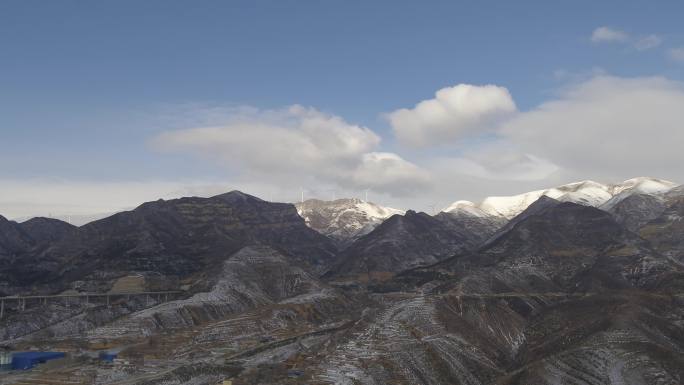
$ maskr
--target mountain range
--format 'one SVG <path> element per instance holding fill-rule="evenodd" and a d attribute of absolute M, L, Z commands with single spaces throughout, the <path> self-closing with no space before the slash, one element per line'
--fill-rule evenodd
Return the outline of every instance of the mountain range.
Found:
<path fill-rule="evenodd" d="M 457 201 L 442 211 L 449 212 L 467 211 L 475 215 L 488 215 L 499 216 L 510 219 L 524 211 L 528 206 L 543 196 L 549 197 L 561 201 L 572 202 L 595 207 L 602 207 L 608 209 L 626 197 L 639 193 L 644 194 L 661 194 L 677 186 L 674 182 L 646 177 L 640 177 L 627 180 L 617 184 L 603 184 L 589 180 L 567 184 L 557 187 L 529 192 L 512 196 L 499 196 L 489 197 L 476 204 L 469 201 Z"/>
<path fill-rule="evenodd" d="M 123 370 L 82 359 L 77 367 L 53 365 L 35 374 L 12 373 L 11 382 L 51 380 L 66 375 L 86 383 L 129 384 L 214 384 L 229 378 L 237 384 L 681 384 L 684 376 L 684 187 L 653 178 L 637 178 L 611 185 L 585 181 L 508 197 L 489 197 L 478 203 L 458 201 L 436 215 L 388 208 L 356 199 L 308 200 L 294 205 L 270 202 L 236 191 L 212 197 L 159 200 L 77 227 L 54 219 L 38 218 L 21 223 L 0 219 L 0 296 L 71 293 L 111 293 L 117 301 L 47 301 L 20 307 L 19 302 L 7 300 L 5 317 L 0 320 L 0 345 L 11 345 L 15 350 L 64 348 L 77 358 L 97 349 L 114 350 L 134 363 Z M 159 295 L 127 296 L 116 292 L 132 282 L 138 292 L 174 291 L 172 299 Z"/>

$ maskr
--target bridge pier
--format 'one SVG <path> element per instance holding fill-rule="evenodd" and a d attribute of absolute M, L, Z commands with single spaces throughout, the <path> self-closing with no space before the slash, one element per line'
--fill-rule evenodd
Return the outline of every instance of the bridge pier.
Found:
<path fill-rule="evenodd" d="M 463 316 L 463 312 L 462 299 L 460 295 L 458 295 L 457 298 L 457 300 L 459 308 L 460 315 Z"/>

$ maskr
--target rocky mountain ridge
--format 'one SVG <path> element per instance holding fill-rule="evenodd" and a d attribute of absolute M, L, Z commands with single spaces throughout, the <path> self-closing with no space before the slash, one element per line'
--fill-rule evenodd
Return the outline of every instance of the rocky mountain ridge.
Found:
<path fill-rule="evenodd" d="M 529 385 L 582 384 L 600 385 L 679 384 L 684 377 L 684 228 L 684 195 L 681 187 L 662 190 L 634 180 L 599 206 L 592 184 L 571 186 L 558 200 L 544 193 L 511 219 L 466 204 L 434 216 L 412 211 L 395 214 L 338 250 L 339 243 L 308 227 L 293 205 L 270 203 L 237 191 L 211 198 L 190 198 L 153 202 L 75 230 L 57 223 L 38 221 L 23 229 L 11 221 L 0 221 L 2 258 L 13 260 L 0 278 L 29 290 L 62 290 L 62 282 L 84 292 L 106 291 L 129 274 L 139 274 L 147 288 L 154 279 L 170 284 L 181 292 L 169 301 L 157 295 L 109 302 L 90 301 L 29 303 L 26 310 L 10 303 L 0 324 L 0 342 L 21 349 L 114 349 L 133 364 L 123 370 L 82 359 L 77 369 L 46 367 L 44 372 L 12 375 L 10 383 L 42 380 L 36 376 L 85 376 L 83 383 L 112 384 L 122 383 L 211 385 L 230 378 L 233 384 L 474 384 Z M 54 233 L 44 228 L 56 224 Z"/>
<path fill-rule="evenodd" d="M 235 191 L 209 198 L 183 198 L 166 201 L 148 202 L 131 211 L 118 213 L 110 217 L 84 225 L 43 248 L 21 251 L 13 262 L 0 268 L 0 279 L 12 286 L 20 287 L 41 282 L 47 285 L 46 290 L 64 289 L 76 281 L 96 291 L 102 283 L 130 273 L 163 275 L 182 279 L 211 267 L 245 246 L 259 244 L 268 245 L 288 255 L 293 262 L 306 265 L 315 270 L 324 270 L 333 259 L 336 249 L 329 239 L 306 226 L 293 205 L 267 202 L 243 193 Z M 14 233 L 14 239 L 21 240 L 22 233 Z"/>
<path fill-rule="evenodd" d="M 382 206 L 355 198 L 328 201 L 311 199 L 295 204 L 298 214 L 303 218 L 309 227 L 333 239 L 341 246 L 345 246 L 371 231 L 386 219 L 396 214 L 404 214 L 404 211 Z"/>

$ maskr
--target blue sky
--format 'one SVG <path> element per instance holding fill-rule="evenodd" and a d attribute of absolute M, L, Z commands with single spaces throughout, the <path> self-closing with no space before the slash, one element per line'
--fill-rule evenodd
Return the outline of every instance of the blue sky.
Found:
<path fill-rule="evenodd" d="M 236 108 L 247 106 L 263 111 L 247 120 L 262 122 L 264 111 L 281 110 L 292 105 L 305 106 L 373 131 L 382 140 L 371 151 L 394 153 L 426 170 L 434 154 L 459 155 L 469 150 L 469 143 L 495 142 L 500 133 L 489 130 L 460 139 L 457 145 L 415 149 L 399 142 L 385 114 L 434 97 L 436 90 L 461 84 L 494 85 L 508 90 L 519 112 L 531 111 L 571 87 L 601 75 L 625 79 L 659 76 L 670 82 L 682 81 L 684 66 L 671 51 L 684 46 L 683 2 L 575 1 L 571 2 L 399 1 L 57 1 L 5 0 L 0 5 L 0 181 L 17 184 L 49 180 L 65 183 L 143 183 L 147 181 L 252 186 L 261 194 L 269 191 L 286 201 L 281 186 L 263 187 L 264 172 L 250 178 L 252 163 L 226 168 L 226 156 L 205 156 L 176 143 L 171 150 L 153 144 L 162 133 L 233 121 Z M 498 181 L 507 186 L 506 178 L 478 177 L 482 187 L 439 192 L 434 201 L 493 194 Z M 311 192 L 329 189 L 326 184 L 347 191 L 359 190 L 360 183 L 346 184 L 318 178 L 294 183 L 309 183 Z M 389 202 L 407 205 L 418 201 L 389 188 L 368 186 Z M 591 40 L 592 32 L 603 26 L 624 34 L 623 38 L 596 42 Z M 0 211 L 23 212 L 10 206 L 18 197 L 0 195 Z M 648 49 L 635 49 L 638 39 L 654 35 L 659 43 Z M 535 183 L 515 184 L 510 188 L 526 188 L 552 181 L 541 177 Z M 610 171 L 605 178 L 622 177 L 622 173 Z M 173 193 L 159 190 L 160 197 Z M 575 177 L 570 173 L 556 179 Z"/>

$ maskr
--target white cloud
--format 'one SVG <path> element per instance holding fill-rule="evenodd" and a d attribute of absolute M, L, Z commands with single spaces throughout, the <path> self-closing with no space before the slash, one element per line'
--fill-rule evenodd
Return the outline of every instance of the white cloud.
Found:
<path fill-rule="evenodd" d="M 382 152 L 379 136 L 368 128 L 350 123 L 340 117 L 299 106 L 278 110 L 261 110 L 247 107 L 214 109 L 208 116 L 191 120 L 208 123 L 191 128 L 165 132 L 153 141 L 158 148 L 169 151 L 185 152 L 217 161 L 229 170 L 230 181 L 133 181 L 117 182 L 33 180 L 0 180 L 0 213 L 8 217 L 39 215 L 76 215 L 117 211 L 133 207 L 145 201 L 191 195 L 208 196 L 236 189 L 270 200 L 291 202 L 299 199 L 299 186 L 305 187 L 307 197 L 331 198 L 334 190 L 337 197 L 350 196 L 363 197 L 363 190 L 369 188 L 372 201 L 402 208 L 429 209 L 429 205 L 444 206 L 457 199 L 479 199 L 487 195 L 504 195 L 552 186 L 580 179 L 593 179 L 610 182 L 641 175 L 683 181 L 684 141 L 684 85 L 664 78 L 618 78 L 595 72 L 591 74 L 563 77 L 571 83 L 553 97 L 528 111 L 517 112 L 512 97 L 504 87 L 461 86 L 440 90 L 435 98 L 406 111 L 414 122 L 426 122 L 421 130 L 409 134 L 423 139 L 422 145 L 436 145 L 428 151 L 411 152 L 410 161 L 401 154 Z M 457 103 L 451 100 L 453 89 L 461 89 Z M 460 139 L 438 141 L 434 138 Z"/>
<path fill-rule="evenodd" d="M 320 182 L 335 183 L 344 188 L 369 188 L 376 191 L 402 194 L 414 189 L 414 185 L 423 185 L 427 180 L 420 169 L 395 154 L 379 153 L 374 152 L 380 142 L 380 137 L 368 128 L 348 123 L 339 117 L 321 112 L 315 109 L 295 105 L 282 110 L 262 110 L 246 108 L 236 109 L 223 125 L 185 129 L 163 133 L 154 140 L 154 144 L 162 150 L 188 152 L 216 159 L 233 171 L 240 172 L 241 180 L 257 180 L 266 178 L 274 182 L 289 183 L 297 179 L 301 184 L 311 178 Z M 375 177 L 369 177 L 369 169 L 376 173 Z"/>
<path fill-rule="evenodd" d="M 654 34 L 650 34 L 652 35 L 645 36 L 638 39 L 633 44 L 636 49 L 640 51 L 646 50 L 658 47 L 662 44 L 662 38 Z"/>
<path fill-rule="evenodd" d="M 283 110 L 271 111 L 250 111 L 244 108 L 235 111 L 227 124 L 219 126 L 194 128 L 165 132 L 155 139 L 155 144 L 161 148 L 173 150 L 191 150 L 204 155 L 217 158 L 228 163 L 244 163 L 254 169 L 269 171 L 287 171 L 293 169 L 308 169 L 322 164 L 326 165 L 338 162 L 356 162 L 359 156 L 375 148 L 380 143 L 380 138 L 368 128 L 350 124 L 336 116 L 328 115 L 311 108 L 293 106 Z"/>
<path fill-rule="evenodd" d="M 528 111 L 518 112 L 499 124 L 486 128 L 494 139 L 474 140 L 479 132 L 471 131 L 464 139 L 468 146 L 453 146 L 448 149 L 453 155 L 444 155 L 444 151 L 425 155 L 418 163 L 430 172 L 437 190 L 463 190 L 462 180 L 469 179 L 474 185 L 491 186 L 495 183 L 504 191 L 508 188 L 507 183 L 513 182 L 541 188 L 559 180 L 566 182 L 576 179 L 621 180 L 640 175 L 654 176 L 677 181 L 684 179 L 684 172 L 679 165 L 684 164 L 684 153 L 681 149 L 684 137 L 684 85 L 661 77 L 635 78 L 620 78 L 602 74 L 586 79 L 579 78 L 576 83 L 565 87 L 557 96 Z M 430 121 L 426 111 L 422 119 Z"/>
<path fill-rule="evenodd" d="M 592 34 L 590 39 L 594 43 L 624 42 L 628 40 L 628 36 L 625 32 L 605 26 L 602 26 L 595 29 Z"/>
<path fill-rule="evenodd" d="M 452 140 L 471 135 L 481 133 L 490 128 L 499 119 L 516 111 L 516 106 L 507 88 L 491 85 L 479 86 L 464 84 L 454 86 L 441 89 L 436 92 L 435 98 L 422 101 L 411 109 L 399 109 L 386 115 L 398 139 L 405 144 L 417 146 L 424 146 Z"/>
<path fill-rule="evenodd" d="M 675 61 L 680 63 L 684 63 L 684 47 L 679 47 L 677 48 L 673 48 L 668 51 L 668 54 L 669 58 Z"/>
<path fill-rule="evenodd" d="M 514 181 L 532 181 L 544 179 L 560 169 L 551 162 L 529 153 L 523 152 L 512 143 L 506 142 L 498 142 L 496 143 L 489 143 L 469 150 L 457 157 L 449 157 L 437 158 L 436 163 L 438 169 L 447 170 L 452 174 L 465 175 L 484 179 Z"/>
<path fill-rule="evenodd" d="M 424 190 L 430 184 L 430 179 L 429 175 L 426 171 L 411 163 L 403 159 L 398 155 L 393 153 L 379 152 L 368 153 L 363 155 L 361 164 L 346 176 L 341 176 L 345 179 L 345 185 L 354 188 L 362 188 L 372 186 L 383 186 L 383 188 L 378 190 L 385 192 L 391 192 L 395 195 L 400 196 L 404 196 L 411 195 L 420 190 Z"/>
<path fill-rule="evenodd" d="M 497 126 L 488 128 L 495 139 L 470 141 L 468 146 L 454 146 L 449 149 L 453 155 L 445 155 L 440 151 L 419 160 L 418 164 L 429 171 L 435 186 L 434 192 L 425 199 L 445 203 L 459 199 L 480 199 L 485 195 L 517 193 L 585 179 L 613 182 L 644 175 L 679 181 L 684 180 L 684 172 L 680 166 L 684 161 L 681 145 L 684 141 L 684 84 L 659 77 L 637 78 L 620 78 L 602 74 L 587 79 L 577 78 L 576 83 L 565 86 L 558 95 L 528 111 L 519 112 Z"/>
<path fill-rule="evenodd" d="M 584 177 L 629 177 L 637 175 L 651 175 L 678 180 L 684 176 L 680 166 L 684 161 L 684 152 L 680 149 L 684 139 L 684 87 L 680 83 L 661 78 L 622 78 L 606 76 L 600 76 L 569 88 L 555 100 L 547 101 L 531 111 L 520 114 L 503 126 L 499 133 L 504 140 L 513 143 L 524 151 L 551 162 L 567 172 Z"/>
<path fill-rule="evenodd" d="M 618 43 L 631 45 L 635 49 L 638 51 L 643 51 L 655 48 L 662 44 L 663 40 L 659 35 L 653 34 L 637 37 L 632 37 L 624 31 L 619 30 L 604 26 L 595 29 L 590 38 L 592 42 L 597 44 L 602 43 Z"/>

